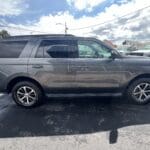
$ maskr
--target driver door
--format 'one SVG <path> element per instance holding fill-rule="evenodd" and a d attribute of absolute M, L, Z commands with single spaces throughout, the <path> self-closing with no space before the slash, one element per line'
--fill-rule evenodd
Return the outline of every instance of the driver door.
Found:
<path fill-rule="evenodd" d="M 78 43 L 78 58 L 76 58 L 72 59 L 72 60 L 69 67 L 70 71 L 75 77 L 75 81 L 76 87 L 81 88 L 89 88 L 87 89 L 94 88 L 104 88 L 102 89 L 118 88 L 119 86 L 119 84 L 123 77 L 122 73 L 120 70 L 121 66 L 120 65 L 120 60 L 118 59 L 114 59 L 110 58 L 111 56 L 111 50 L 106 47 L 95 41 L 87 40 L 79 40 Z"/>

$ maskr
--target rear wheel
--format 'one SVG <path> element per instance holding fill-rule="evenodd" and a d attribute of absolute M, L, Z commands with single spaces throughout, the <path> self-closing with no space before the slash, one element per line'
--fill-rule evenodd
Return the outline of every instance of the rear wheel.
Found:
<path fill-rule="evenodd" d="M 38 104 L 40 104 L 42 100 L 42 93 L 39 87 L 34 84 L 33 83 L 28 81 L 23 81 L 25 82 L 20 82 L 15 85 L 12 90 L 12 96 L 14 100 L 16 103 L 17 104 L 20 106 L 28 108 L 35 106 Z"/>
<path fill-rule="evenodd" d="M 150 102 L 150 78 L 141 78 L 143 79 L 139 79 L 132 83 L 129 87 L 127 91 L 128 98 L 134 102 L 138 104 L 148 104 L 146 103 Z"/>

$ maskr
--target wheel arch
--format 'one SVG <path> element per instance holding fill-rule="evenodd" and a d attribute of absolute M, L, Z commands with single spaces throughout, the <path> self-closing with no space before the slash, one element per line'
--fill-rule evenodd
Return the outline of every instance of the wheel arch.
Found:
<path fill-rule="evenodd" d="M 146 73 L 148 74 L 141 74 L 137 76 L 131 80 L 129 82 L 126 87 L 126 90 L 129 88 L 132 83 L 139 79 L 144 78 L 150 78 L 150 73 Z"/>
<path fill-rule="evenodd" d="M 12 89 L 16 83 L 24 81 L 29 81 L 33 83 L 41 89 L 42 93 L 44 93 L 44 90 L 40 83 L 34 79 L 29 77 L 23 76 L 17 76 L 19 77 L 15 77 L 10 80 L 9 81 L 7 84 L 6 89 L 9 94 L 12 90 Z"/>

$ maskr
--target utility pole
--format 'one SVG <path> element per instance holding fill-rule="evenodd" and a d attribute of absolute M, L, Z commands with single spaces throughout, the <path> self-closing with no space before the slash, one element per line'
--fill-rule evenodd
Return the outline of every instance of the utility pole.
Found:
<path fill-rule="evenodd" d="M 64 26 L 64 33 L 67 34 L 68 33 L 68 29 L 66 21 L 65 24 L 60 23 L 56 23 L 56 25 L 60 25 Z"/>
<path fill-rule="evenodd" d="M 68 32 L 68 29 L 66 21 L 65 23 L 65 34 L 69 33 Z"/>

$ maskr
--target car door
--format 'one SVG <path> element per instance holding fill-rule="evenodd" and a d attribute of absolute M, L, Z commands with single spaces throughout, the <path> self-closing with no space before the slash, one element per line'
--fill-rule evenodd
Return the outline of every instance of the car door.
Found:
<path fill-rule="evenodd" d="M 47 93 L 58 92 L 60 92 L 60 90 L 64 90 L 70 88 L 71 86 L 70 81 L 72 81 L 72 75 L 71 77 L 68 71 L 69 67 L 69 51 L 70 51 L 75 48 L 74 47 L 73 42 L 72 42 L 69 40 L 65 40 L 61 39 L 57 40 L 51 40 L 53 39 L 49 40 L 43 40 L 38 42 L 41 43 L 37 46 L 33 52 L 32 56 L 29 61 L 28 68 L 29 72 L 32 76 L 34 78 L 43 86 Z M 59 91 L 58 89 L 59 87 Z"/>
<path fill-rule="evenodd" d="M 110 49 L 101 44 L 96 41 L 82 39 L 78 41 L 78 58 L 72 59 L 69 69 L 70 69 L 70 72 L 74 73 L 75 77 L 75 81 L 76 87 L 81 88 L 102 88 L 107 90 L 113 88 L 117 88 L 120 86 L 120 82 L 123 78 L 123 72 L 121 72 L 120 59 L 115 59 L 111 58 L 111 53 Z"/>

